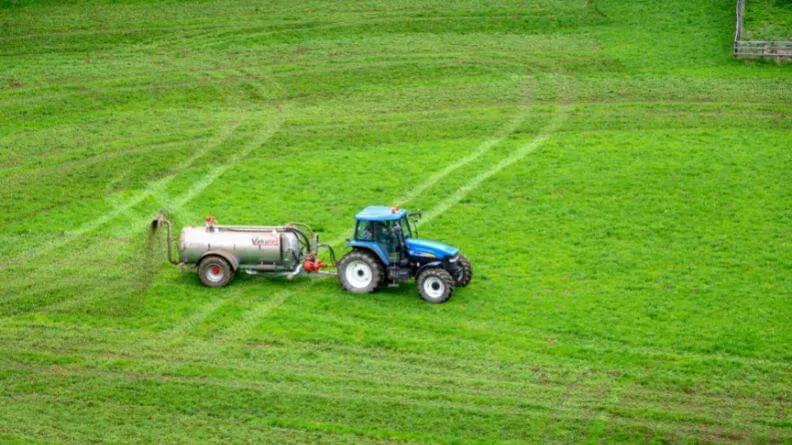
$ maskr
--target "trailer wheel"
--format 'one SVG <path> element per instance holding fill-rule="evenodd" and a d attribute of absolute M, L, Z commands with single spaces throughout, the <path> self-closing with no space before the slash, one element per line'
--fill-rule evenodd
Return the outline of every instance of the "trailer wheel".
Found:
<path fill-rule="evenodd" d="M 355 293 L 370 293 L 378 288 L 385 273 L 381 262 L 372 254 L 368 252 L 359 250 L 354 250 L 343 257 L 339 265 L 338 272 L 339 279 L 342 285 L 347 291 Z"/>
<path fill-rule="evenodd" d="M 471 264 L 467 257 L 463 255 L 459 255 L 457 263 L 462 272 L 459 275 L 456 280 L 456 287 L 464 287 L 468 285 L 472 279 L 473 273 Z"/>
<path fill-rule="evenodd" d="M 208 287 L 222 287 L 228 284 L 234 276 L 234 272 L 229 263 L 224 259 L 218 256 L 210 255 L 201 260 L 198 266 L 198 272 L 201 282 Z"/>
<path fill-rule="evenodd" d="M 444 269 L 437 267 L 432 267 L 421 272 L 416 280 L 416 284 L 421 297 L 428 302 L 436 304 L 443 303 L 450 299 L 455 287 L 453 278 L 449 272 Z"/>

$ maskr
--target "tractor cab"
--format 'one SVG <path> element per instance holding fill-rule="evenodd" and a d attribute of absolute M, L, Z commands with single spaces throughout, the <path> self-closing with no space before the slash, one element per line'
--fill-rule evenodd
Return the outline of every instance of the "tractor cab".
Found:
<path fill-rule="evenodd" d="M 350 241 L 349 246 L 358 246 L 374 249 L 385 265 L 396 264 L 405 264 L 410 261 L 423 262 L 430 260 L 441 260 L 458 255 L 459 249 L 442 243 L 415 238 L 417 234 L 417 221 L 422 212 L 409 213 L 405 210 L 394 207 L 372 206 L 365 209 L 356 215 L 355 239 Z"/>
<path fill-rule="evenodd" d="M 422 296 L 431 302 L 441 302 L 448 299 L 455 285 L 461 287 L 467 285 L 472 275 L 468 260 L 459 254 L 459 249 L 442 243 L 417 238 L 417 221 L 421 215 L 421 211 L 410 213 L 397 207 L 371 206 L 364 209 L 356 215 L 354 238 L 347 241 L 347 246 L 353 249 L 341 262 L 339 269 L 339 276 L 344 287 L 353 292 L 372 292 L 386 283 L 392 286 L 415 276 Z M 434 277 L 426 290 L 421 288 L 423 281 L 422 272 L 430 270 L 433 272 L 425 274 L 427 279 L 430 275 Z M 443 275 L 439 279 L 434 275 Z"/>
<path fill-rule="evenodd" d="M 407 240 L 412 237 L 412 231 L 406 210 L 379 206 L 375 207 L 368 207 L 356 215 L 356 224 L 354 241 L 349 244 L 372 249 L 386 265 L 399 262 L 407 258 Z"/>

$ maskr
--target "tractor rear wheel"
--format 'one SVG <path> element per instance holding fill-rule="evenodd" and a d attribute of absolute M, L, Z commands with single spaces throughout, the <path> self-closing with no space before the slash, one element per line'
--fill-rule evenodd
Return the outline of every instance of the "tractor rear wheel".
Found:
<path fill-rule="evenodd" d="M 347 291 L 355 293 L 371 293 L 377 289 L 382 281 L 385 273 L 384 268 L 380 260 L 371 253 L 361 250 L 354 250 L 342 258 L 338 268 L 338 273 L 339 279 L 342 285 Z"/>
<path fill-rule="evenodd" d="M 198 272 L 201 282 L 208 287 L 222 287 L 228 284 L 234 276 L 234 272 L 227 260 L 215 255 L 210 255 L 201 260 L 198 266 Z"/>
<path fill-rule="evenodd" d="M 416 284 L 421 297 L 428 302 L 437 304 L 442 303 L 450 299 L 455 287 L 454 280 L 449 272 L 444 269 L 437 267 L 432 267 L 421 272 L 416 279 Z"/>
<path fill-rule="evenodd" d="M 457 263 L 458 267 L 461 269 L 461 273 L 459 275 L 456 280 L 456 287 L 463 287 L 467 286 L 470 282 L 473 275 L 472 266 L 468 258 L 463 255 L 459 255 Z"/>

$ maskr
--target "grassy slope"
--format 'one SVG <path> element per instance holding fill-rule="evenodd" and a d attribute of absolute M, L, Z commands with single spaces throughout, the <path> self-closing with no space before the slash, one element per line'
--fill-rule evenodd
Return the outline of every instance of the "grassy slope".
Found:
<path fill-rule="evenodd" d="M 145 440 L 370 441 L 791 440 L 792 295 L 791 66 L 735 62 L 730 57 L 734 2 L 547 1 L 490 5 L 457 2 L 431 7 L 413 1 L 255 4 L 250 2 L 95 3 L 21 2 L 0 9 L 0 170 L 0 267 L 5 278 L 0 293 L 0 437 L 4 440 Z M 423 304 L 411 284 L 370 296 L 344 294 L 334 280 L 271 281 L 241 276 L 227 289 L 212 290 L 163 263 L 163 242 L 146 236 L 146 220 L 160 207 L 170 208 L 178 224 L 195 223 L 206 213 L 232 223 L 312 222 L 331 240 L 348 234 L 353 213 L 366 204 L 398 202 L 433 214 L 421 234 L 459 245 L 473 259 L 477 278 L 444 306 Z M 472 153 L 468 161 L 433 185 L 431 174 Z"/>
<path fill-rule="evenodd" d="M 750 0 L 746 2 L 746 7 L 744 23 L 744 40 L 773 40 L 788 41 L 792 40 L 792 2 L 785 0 Z"/>

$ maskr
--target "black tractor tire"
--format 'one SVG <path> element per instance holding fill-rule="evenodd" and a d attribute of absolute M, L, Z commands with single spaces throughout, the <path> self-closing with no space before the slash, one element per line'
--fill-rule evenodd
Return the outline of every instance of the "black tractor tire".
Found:
<path fill-rule="evenodd" d="M 347 291 L 355 293 L 369 293 L 373 292 L 379 288 L 384 279 L 385 271 L 383 264 L 373 253 L 362 250 L 353 250 L 344 256 L 339 263 L 338 272 L 339 280 L 341 284 Z"/>
<path fill-rule="evenodd" d="M 465 287 L 472 281 L 473 273 L 472 266 L 468 258 L 460 254 L 457 261 L 457 265 L 463 272 L 457 277 L 456 284 L 457 287 Z"/>
<path fill-rule="evenodd" d="M 200 279 L 203 284 L 209 287 L 222 287 L 227 285 L 233 278 L 235 273 L 228 261 L 221 257 L 216 255 L 211 255 L 201 259 L 198 265 L 198 274 Z"/>
<path fill-rule="evenodd" d="M 443 303 L 450 299 L 455 288 L 455 281 L 449 272 L 444 269 L 437 267 L 432 267 L 421 272 L 416 279 L 416 285 L 422 298 L 428 302 L 435 304 Z"/>

